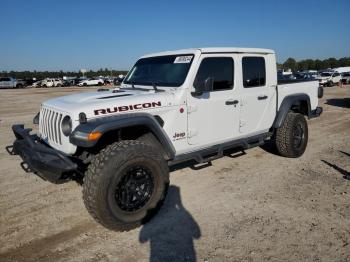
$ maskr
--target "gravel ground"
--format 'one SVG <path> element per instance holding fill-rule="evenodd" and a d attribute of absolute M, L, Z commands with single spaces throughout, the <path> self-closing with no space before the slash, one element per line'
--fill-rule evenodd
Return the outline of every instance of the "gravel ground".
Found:
<path fill-rule="evenodd" d="M 196 170 L 189 167 L 179 168 L 171 173 L 171 186 L 164 206 L 156 217 L 143 227 L 124 233 L 108 231 L 93 221 L 82 203 L 82 188 L 74 182 L 54 186 L 33 175 L 24 173 L 20 167 L 19 157 L 6 154 L 4 147 L 12 143 L 14 138 L 10 128 L 13 123 L 23 123 L 32 127 L 32 118 L 38 111 L 41 102 L 51 97 L 86 91 L 86 88 L 27 89 L 23 90 L 0 90 L 0 261 L 185 261 L 220 261 L 350 261 L 350 86 L 326 88 L 324 98 L 319 102 L 324 109 L 322 117 L 309 121 L 309 144 L 304 155 L 297 159 L 288 159 L 269 153 L 267 149 L 255 148 L 238 155 L 229 156 L 213 161 L 211 166 Z"/>

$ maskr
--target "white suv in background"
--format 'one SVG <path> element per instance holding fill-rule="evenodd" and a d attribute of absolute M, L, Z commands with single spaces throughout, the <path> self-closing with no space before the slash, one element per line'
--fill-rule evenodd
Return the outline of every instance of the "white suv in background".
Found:
<path fill-rule="evenodd" d="M 342 83 L 347 84 L 349 84 L 350 82 L 350 72 L 344 72 L 346 73 L 342 73 Z"/>
<path fill-rule="evenodd" d="M 334 85 L 334 84 L 338 84 L 340 83 L 342 78 L 340 73 L 339 72 L 329 71 L 328 72 L 324 72 L 320 73 L 320 75 L 316 78 L 319 82 L 320 85 L 326 86 L 330 86 L 330 87 Z"/>
<path fill-rule="evenodd" d="M 102 79 L 98 78 L 94 78 L 90 79 L 84 80 L 79 83 L 78 82 L 78 86 L 97 86 L 95 85 L 101 86 L 105 83 L 104 82 Z"/>
<path fill-rule="evenodd" d="M 15 78 L 7 77 L 1 77 L 0 80 L 0 88 L 16 88 L 17 86 L 17 82 Z"/>
<path fill-rule="evenodd" d="M 59 79 L 55 79 L 47 78 L 43 80 L 42 79 L 41 86 L 42 87 L 58 87 L 62 86 L 62 81 Z"/>
<path fill-rule="evenodd" d="M 53 79 L 54 81 L 54 86 L 57 87 L 61 87 L 63 85 L 63 81 L 60 79 Z"/>

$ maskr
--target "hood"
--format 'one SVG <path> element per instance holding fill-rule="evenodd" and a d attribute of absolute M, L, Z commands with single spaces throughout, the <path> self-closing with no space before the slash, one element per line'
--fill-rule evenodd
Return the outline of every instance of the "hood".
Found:
<path fill-rule="evenodd" d="M 87 119 L 119 113 L 128 113 L 140 111 L 143 112 L 147 110 L 169 106 L 169 101 L 174 101 L 170 98 L 174 95 L 172 91 L 156 92 L 150 89 L 150 90 L 115 89 L 110 91 L 102 91 L 81 93 L 60 97 L 48 100 L 43 103 L 43 106 L 58 110 L 69 114 L 74 120 L 78 120 L 80 112 L 86 113 Z"/>

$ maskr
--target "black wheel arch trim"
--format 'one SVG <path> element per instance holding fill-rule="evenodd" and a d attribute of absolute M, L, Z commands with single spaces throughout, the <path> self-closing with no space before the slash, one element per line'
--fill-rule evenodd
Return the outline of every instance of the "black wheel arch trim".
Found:
<path fill-rule="evenodd" d="M 175 156 L 175 149 L 171 141 L 166 133 L 162 127 L 163 123 L 161 118 L 147 113 L 135 113 L 131 114 L 122 114 L 120 115 L 103 117 L 90 120 L 86 123 L 78 125 L 75 129 L 70 136 L 70 142 L 75 145 L 82 147 L 94 147 L 100 139 L 93 141 L 88 141 L 87 138 L 88 134 L 95 132 L 102 132 L 102 138 L 104 134 L 110 131 L 117 130 L 124 128 L 135 126 L 147 126 L 160 142 L 169 158 L 169 159 L 173 159 Z"/>
<path fill-rule="evenodd" d="M 302 94 L 298 94 L 290 95 L 284 98 L 280 106 L 274 121 L 273 126 L 275 128 L 279 128 L 282 124 L 285 118 L 292 107 L 294 105 L 302 101 L 306 101 L 307 103 L 307 114 L 308 118 L 312 118 L 312 112 L 311 108 L 310 97 L 306 94 L 300 93 Z"/>

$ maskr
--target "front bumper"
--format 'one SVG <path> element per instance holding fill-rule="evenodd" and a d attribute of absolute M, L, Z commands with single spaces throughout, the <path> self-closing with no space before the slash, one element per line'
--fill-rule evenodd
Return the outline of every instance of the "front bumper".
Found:
<path fill-rule="evenodd" d="M 57 184 L 63 183 L 68 181 L 78 173 L 78 165 L 71 160 L 68 156 L 61 152 L 52 148 L 41 140 L 37 135 L 31 135 L 30 133 L 31 129 L 25 129 L 23 125 L 13 125 L 12 129 L 16 138 L 12 146 L 6 148 L 8 152 L 13 155 L 19 155 L 22 159 L 21 167 L 27 172 L 33 172 L 45 180 Z"/>

